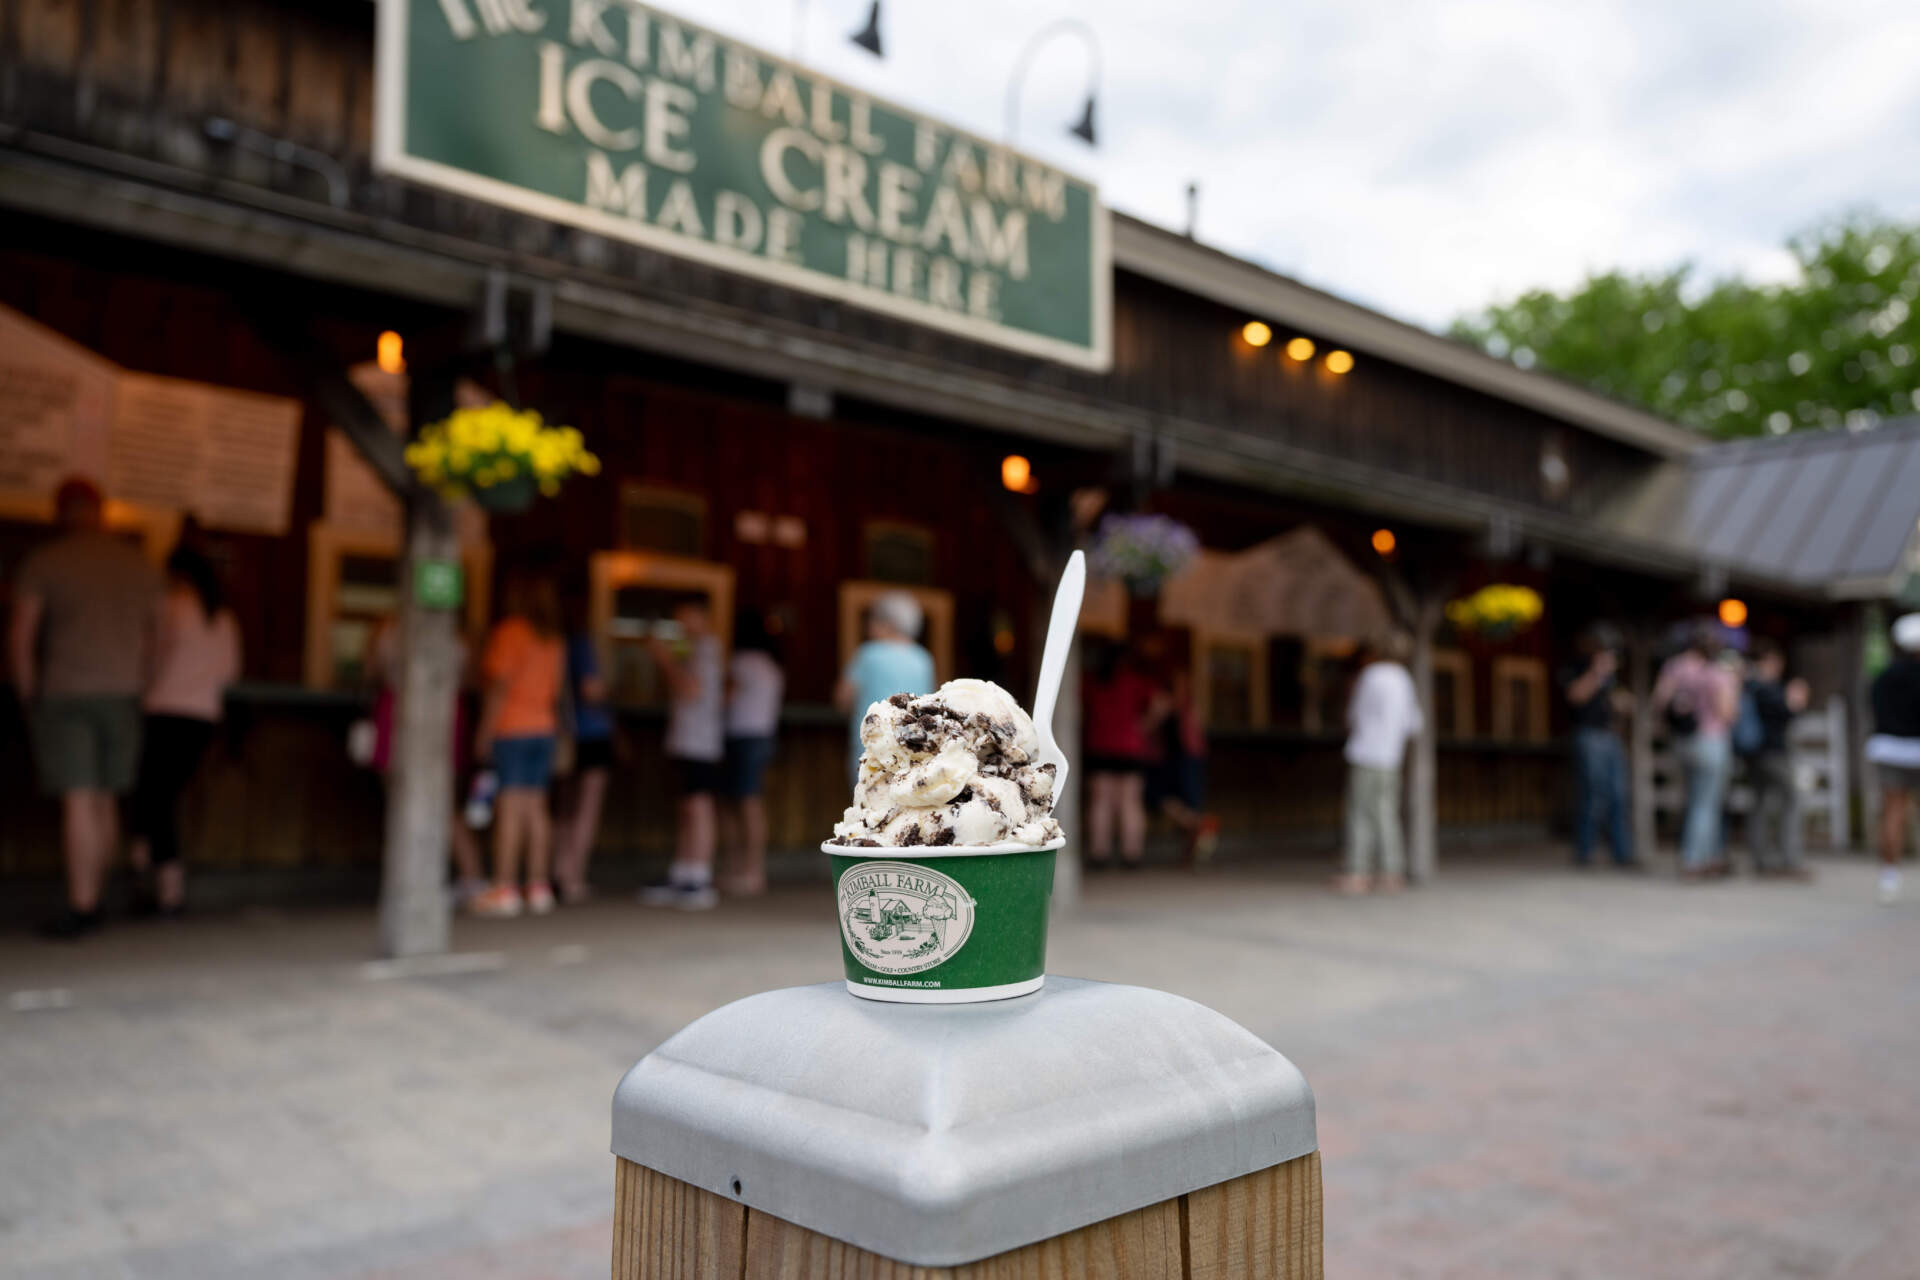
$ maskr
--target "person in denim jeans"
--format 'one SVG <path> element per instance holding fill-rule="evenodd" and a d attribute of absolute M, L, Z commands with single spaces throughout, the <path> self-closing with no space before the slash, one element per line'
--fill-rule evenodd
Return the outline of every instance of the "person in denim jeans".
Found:
<path fill-rule="evenodd" d="M 1652 696 L 1655 711 L 1666 713 L 1677 755 L 1686 770 L 1686 797 L 1681 849 L 1681 877 L 1688 881 L 1725 873 L 1726 864 L 1722 856 L 1723 812 L 1732 764 L 1731 727 L 1737 714 L 1740 682 L 1736 673 L 1720 661 L 1723 645 L 1713 623 L 1696 623 L 1688 647 L 1664 664 Z"/>
<path fill-rule="evenodd" d="M 1619 638 L 1609 627 L 1595 627 L 1580 638 L 1581 660 L 1563 674 L 1561 685 L 1570 707 L 1573 730 L 1572 752 L 1576 786 L 1573 820 L 1574 864 L 1589 866 L 1597 829 L 1605 829 L 1614 864 L 1624 868 L 1636 866 L 1628 809 L 1628 766 L 1625 746 L 1615 726 L 1619 715 L 1632 699 L 1617 679 Z"/>

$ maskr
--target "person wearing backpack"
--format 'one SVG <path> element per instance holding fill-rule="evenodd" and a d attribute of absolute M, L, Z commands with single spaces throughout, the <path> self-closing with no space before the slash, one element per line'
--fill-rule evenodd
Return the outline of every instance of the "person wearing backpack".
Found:
<path fill-rule="evenodd" d="M 1731 729 L 1738 713 L 1739 683 L 1738 676 L 1719 661 L 1723 646 L 1715 624 L 1703 620 L 1693 625 L 1687 647 L 1664 663 L 1652 695 L 1654 712 L 1664 715 L 1677 757 L 1686 773 L 1685 811 L 1681 845 L 1681 879 L 1692 882 L 1726 873 L 1726 865 L 1722 857 L 1723 815 L 1732 762 Z"/>
<path fill-rule="evenodd" d="M 1744 759 L 1754 799 L 1748 826 L 1748 838 L 1756 875 L 1805 880 L 1813 878 L 1803 862 L 1799 799 L 1787 738 L 1794 716 L 1805 709 L 1808 699 L 1806 683 L 1798 679 L 1783 681 L 1785 661 L 1781 647 L 1769 639 L 1758 639 L 1751 654 L 1751 672 L 1742 691 L 1739 712 L 1732 734 L 1734 750 Z"/>

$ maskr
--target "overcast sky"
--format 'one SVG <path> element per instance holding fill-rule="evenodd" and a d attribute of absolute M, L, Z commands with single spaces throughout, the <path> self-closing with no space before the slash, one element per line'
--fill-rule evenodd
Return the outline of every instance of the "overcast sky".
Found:
<path fill-rule="evenodd" d="M 786 56 L 794 53 L 797 8 L 805 9 L 802 61 L 872 92 L 996 138 L 1003 136 L 1008 73 L 1027 38 L 1056 17 L 1079 16 L 1096 28 L 1104 63 L 1098 150 L 1065 136 L 1087 84 L 1084 44 L 1059 36 L 1037 54 L 1022 97 L 1020 145 L 1099 183 L 1108 204 L 1167 226 L 1184 227 L 1186 182 L 1200 183 L 1200 239 L 1403 318 L 1441 328 L 1458 313 L 1535 285 L 1568 286 L 1590 269 L 1660 267 L 1691 259 L 1710 272 L 1779 279 L 1791 266 L 1780 246 L 1789 234 L 1850 207 L 1920 218 L 1920 0 L 960 0 L 885 0 L 883 61 L 847 42 L 866 17 L 863 0 L 664 0 L 662 7 Z"/>

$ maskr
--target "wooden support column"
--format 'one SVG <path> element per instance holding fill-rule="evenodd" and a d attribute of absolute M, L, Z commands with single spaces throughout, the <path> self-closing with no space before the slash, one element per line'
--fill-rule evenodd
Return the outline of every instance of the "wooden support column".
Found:
<path fill-rule="evenodd" d="M 431 492 L 414 491 L 407 504 L 407 539 L 401 574 L 400 647 L 380 911 L 380 949 L 390 958 L 445 952 L 450 942 L 450 906 L 445 886 L 454 790 L 452 750 L 461 655 L 457 609 L 423 607 L 415 585 L 423 563 L 459 560 L 459 544 L 450 510 Z"/>
<path fill-rule="evenodd" d="M 400 650 L 380 913 L 380 936 L 383 953 L 394 958 L 447 951 L 450 934 L 450 903 L 445 889 L 451 818 L 454 806 L 453 741 L 461 659 L 458 608 L 423 606 L 416 586 L 425 564 L 460 561 L 457 529 L 448 505 L 430 490 L 411 485 L 406 494 L 406 541 L 400 576 Z M 409 387 L 410 436 L 424 424 L 445 416 L 453 407 L 454 375 L 417 372 Z"/>
<path fill-rule="evenodd" d="M 1444 595 L 1429 591 L 1421 595 L 1414 613 L 1411 673 L 1424 723 L 1423 731 L 1413 740 L 1407 772 L 1408 852 L 1410 874 L 1415 881 L 1429 882 L 1437 872 L 1437 725 L 1434 710 L 1434 653 L 1436 634 L 1442 615 Z"/>
<path fill-rule="evenodd" d="M 1628 634 L 1628 677 L 1633 703 L 1629 732 L 1630 799 L 1635 857 L 1645 860 L 1652 857 L 1658 840 L 1655 816 L 1652 689 L 1654 681 L 1652 666 L 1652 638 L 1649 628 L 1635 625 Z"/>
<path fill-rule="evenodd" d="M 1076 643 L 1069 652 L 1054 713 L 1053 728 L 1055 739 L 1068 758 L 1070 769 L 1068 784 L 1057 797 L 1053 813 L 1063 829 L 1070 833 L 1084 832 L 1079 813 L 1079 796 L 1085 777 L 1082 767 L 1081 735 L 1082 715 L 1080 646 Z M 1055 908 L 1070 908 L 1078 904 L 1081 888 L 1082 868 L 1077 841 L 1071 839 L 1056 858 L 1053 900 Z"/>
<path fill-rule="evenodd" d="M 1885 626 L 1885 621 L 1877 604 L 1863 603 L 1846 610 L 1841 632 L 1841 666 L 1849 709 L 1847 751 L 1853 774 L 1860 781 L 1862 848 L 1871 854 L 1877 849 L 1881 800 L 1878 773 L 1866 763 L 1865 744 L 1873 729 L 1870 697 L 1872 677 L 1867 670 L 1867 641 L 1871 628 Z"/>

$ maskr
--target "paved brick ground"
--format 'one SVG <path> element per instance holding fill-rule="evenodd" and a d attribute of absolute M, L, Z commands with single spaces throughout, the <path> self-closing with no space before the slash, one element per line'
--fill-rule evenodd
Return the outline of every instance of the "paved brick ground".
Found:
<path fill-rule="evenodd" d="M 1162 987 L 1205 1001 L 1257 1031 L 1300 1063 L 1316 1087 L 1326 1172 L 1329 1275 L 1336 1277 L 1914 1277 L 1920 1260 L 1920 905 L 1875 909 L 1864 862 L 1830 862 L 1813 888 L 1742 882 L 1688 889 L 1663 878 L 1546 870 L 1543 857 L 1458 866 L 1435 888 L 1390 900 L 1336 901 L 1301 876 L 1235 870 L 1197 881 L 1157 872 L 1094 881 L 1085 907 L 1056 931 L 1055 970 Z M 457 942 L 491 966 L 462 975 L 377 981 L 362 975 L 372 922 L 359 913 L 263 914 L 117 930 L 77 950 L 0 937 L 0 1276 L 30 1277 L 512 1278 L 605 1276 L 610 1187 L 606 1102 L 623 1067 L 685 1022 L 719 1003 L 766 987 L 833 978 L 838 960 L 822 889 L 794 889 L 706 916 L 659 915 L 613 901 L 540 921 L 462 923 Z"/>

